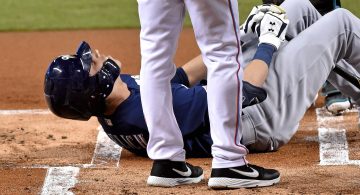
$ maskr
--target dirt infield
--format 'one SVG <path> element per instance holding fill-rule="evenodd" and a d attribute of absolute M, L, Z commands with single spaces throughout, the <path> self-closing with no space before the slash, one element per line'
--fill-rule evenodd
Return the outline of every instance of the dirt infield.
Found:
<path fill-rule="evenodd" d="M 86 31 L 33 32 L 0 33 L 0 49 L 2 56 L 0 60 L 0 86 L 1 90 L 0 103 L 0 176 L 0 194 L 47 194 L 46 187 L 47 178 L 51 175 L 50 168 L 55 167 L 63 168 L 67 171 L 66 167 L 78 168 L 79 172 L 71 179 L 77 180 L 67 190 L 76 194 L 234 194 L 360 194 L 360 131 L 357 125 L 357 111 L 346 112 L 344 116 L 338 117 L 329 116 L 320 109 L 311 108 L 301 122 L 299 130 L 290 143 L 275 153 L 251 154 L 247 157 L 250 162 L 268 167 L 279 169 L 282 175 L 281 183 L 272 187 L 264 188 L 217 191 L 211 190 L 206 187 L 206 181 L 196 185 L 171 188 L 155 188 L 147 187 L 145 182 L 151 168 L 151 160 L 136 156 L 122 149 L 119 163 L 104 166 L 93 163 L 98 141 L 98 123 L 94 117 L 88 122 L 83 122 L 60 119 L 43 110 L 28 111 L 28 109 L 46 109 L 42 89 L 44 72 L 51 59 L 60 54 L 67 54 L 75 50 L 82 39 L 88 41 L 92 46 L 121 60 L 123 64 L 123 73 L 138 74 L 140 61 L 138 30 L 94 30 Z M 181 65 L 199 53 L 191 29 L 185 29 L 181 36 L 179 48 L 175 61 L 177 65 Z M 206 159 L 189 159 L 193 164 L 202 166 L 205 171 L 205 178 L 209 179 L 211 159 Z M 318 107 L 322 107 L 322 101 L 318 100 Z M 337 143 L 344 139 L 344 143 Z"/>

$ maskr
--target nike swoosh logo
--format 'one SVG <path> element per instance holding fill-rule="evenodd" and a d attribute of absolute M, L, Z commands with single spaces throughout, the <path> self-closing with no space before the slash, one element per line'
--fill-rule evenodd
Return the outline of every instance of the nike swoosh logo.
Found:
<path fill-rule="evenodd" d="M 185 177 L 189 177 L 192 173 L 190 169 L 186 166 L 187 170 L 186 172 L 181 171 L 174 168 L 172 170 L 179 174 L 180 175 Z"/>
<path fill-rule="evenodd" d="M 252 169 L 252 172 L 246 172 L 235 169 L 230 168 L 230 170 L 240 174 L 248 177 L 255 178 L 259 176 L 259 172 L 258 171 L 250 167 L 250 169 Z"/>

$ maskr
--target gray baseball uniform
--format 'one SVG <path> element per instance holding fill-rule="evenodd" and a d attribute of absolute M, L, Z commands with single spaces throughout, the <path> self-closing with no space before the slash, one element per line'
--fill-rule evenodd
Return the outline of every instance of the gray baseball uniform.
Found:
<path fill-rule="evenodd" d="M 352 66 L 351 70 L 355 72 L 356 66 L 360 65 L 360 20 L 345 9 L 338 9 L 322 17 L 308 0 L 287 0 L 281 5 L 287 12 L 290 22 L 287 37 L 293 38 L 290 42 L 284 43 L 274 55 L 264 87 L 268 93 L 268 98 L 263 102 L 257 105 L 245 108 L 242 115 L 243 133 L 242 143 L 253 151 L 270 151 L 275 150 L 287 143 L 297 130 L 299 122 L 304 115 L 306 111 L 311 105 L 318 91 L 331 73 L 329 80 L 343 92 L 359 101 L 359 94 L 357 90 L 342 78 L 335 75 L 332 70 L 336 64 L 345 67 Z M 254 40 L 246 43 L 243 47 L 243 53 L 245 61 L 248 62 L 252 59 L 258 42 Z"/>

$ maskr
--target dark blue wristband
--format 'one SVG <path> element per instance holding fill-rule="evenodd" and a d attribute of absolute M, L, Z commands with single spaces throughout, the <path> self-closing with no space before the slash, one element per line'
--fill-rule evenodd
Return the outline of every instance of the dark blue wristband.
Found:
<path fill-rule="evenodd" d="M 277 49 L 273 46 L 269 44 L 263 43 L 261 43 L 258 47 L 253 59 L 256 59 L 264 61 L 268 66 L 270 65 L 273 55 L 273 54 L 276 50 Z"/>

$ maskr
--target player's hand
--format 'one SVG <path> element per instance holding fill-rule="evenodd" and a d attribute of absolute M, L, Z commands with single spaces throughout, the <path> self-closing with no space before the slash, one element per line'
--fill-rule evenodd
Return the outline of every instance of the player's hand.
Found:
<path fill-rule="evenodd" d="M 100 54 L 99 50 L 96 49 L 94 54 L 93 55 L 93 60 L 96 61 L 94 60 L 100 61 L 100 64 L 102 64 L 107 60 L 105 59 L 110 59 L 114 61 L 115 63 L 121 67 L 122 65 L 122 63 L 117 59 L 116 59 L 109 55 L 106 55 Z"/>
<path fill-rule="evenodd" d="M 259 44 L 264 43 L 272 45 L 278 49 L 283 41 L 285 40 L 285 37 L 289 22 L 287 18 L 285 13 L 281 14 L 271 12 L 267 12 L 260 23 L 256 25 L 256 32 L 259 38 Z"/>
<path fill-rule="evenodd" d="M 281 14 L 282 14 L 286 13 L 284 9 L 278 6 L 271 4 L 263 4 L 265 5 L 260 5 L 253 7 L 253 8 L 246 20 L 240 27 L 240 34 L 241 40 L 247 42 L 245 41 L 250 40 L 256 37 L 255 30 L 256 25 L 262 20 L 265 14 L 265 13 L 270 12 Z"/>
<path fill-rule="evenodd" d="M 286 13 L 284 9 L 278 6 L 271 4 L 263 4 L 265 5 L 260 5 L 253 7 L 252 11 L 250 13 L 245 22 L 242 26 L 245 33 L 249 33 L 250 32 L 255 33 L 255 27 L 263 18 L 265 14 L 265 13 L 270 12 L 279 14 L 283 14 Z"/>
<path fill-rule="evenodd" d="M 122 63 L 118 60 L 109 55 L 104 55 L 102 54 L 96 49 L 92 56 L 92 64 L 90 70 L 90 76 L 92 76 L 96 74 L 102 67 L 107 59 L 110 59 L 114 61 L 120 68 L 122 67 Z"/>

